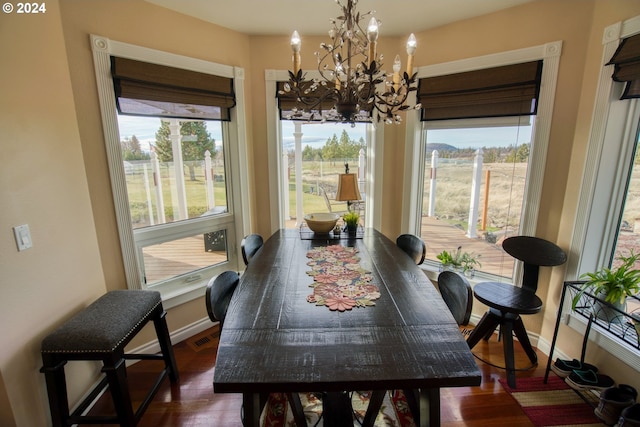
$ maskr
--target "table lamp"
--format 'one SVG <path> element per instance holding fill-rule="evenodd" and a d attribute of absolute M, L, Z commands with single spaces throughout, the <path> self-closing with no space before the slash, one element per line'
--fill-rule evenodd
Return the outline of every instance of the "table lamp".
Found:
<path fill-rule="evenodd" d="M 348 163 L 345 163 L 345 174 L 339 174 L 339 179 L 337 192 L 335 200 L 338 201 L 346 201 L 348 210 L 350 213 L 353 201 L 358 201 L 362 199 L 358 188 L 358 184 L 356 174 L 349 173 L 349 167 Z"/>

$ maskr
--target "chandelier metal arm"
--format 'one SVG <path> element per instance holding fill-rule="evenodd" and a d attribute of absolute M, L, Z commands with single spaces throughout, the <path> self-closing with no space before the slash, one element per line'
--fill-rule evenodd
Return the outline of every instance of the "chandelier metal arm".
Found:
<path fill-rule="evenodd" d="M 414 86 L 417 75 L 412 74 L 413 58 L 416 44 L 415 37 L 411 35 L 407 44 L 408 61 L 407 72 L 400 76 L 400 59 L 396 57 L 393 74 L 388 75 L 381 69 L 383 56 L 376 57 L 376 46 L 379 22 L 372 16 L 366 31 L 361 24 L 362 19 L 375 12 L 361 14 L 354 9 L 358 0 L 348 0 L 345 6 L 340 0 L 335 1 L 341 7 L 343 15 L 332 20 L 332 27 L 329 32 L 331 44 L 320 44 L 321 51 L 315 53 L 319 78 L 308 80 L 299 68 L 300 38 L 295 31 L 291 43 L 294 54 L 294 72 L 289 72 L 290 80 L 285 84 L 283 93 L 295 98 L 297 104 L 290 118 L 296 119 L 311 116 L 312 120 L 317 113 L 323 118 L 353 123 L 357 121 L 373 121 L 374 110 L 378 121 L 384 118 L 385 123 L 399 123 L 402 119 L 398 113 L 411 108 L 420 108 L 419 105 L 411 107 L 407 104 L 409 95 L 418 89 Z"/>

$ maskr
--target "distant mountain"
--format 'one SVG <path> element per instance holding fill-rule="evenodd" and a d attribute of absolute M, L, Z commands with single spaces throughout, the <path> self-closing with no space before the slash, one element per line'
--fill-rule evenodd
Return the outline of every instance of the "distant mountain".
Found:
<path fill-rule="evenodd" d="M 458 149 L 457 148 L 451 145 L 443 143 L 428 143 L 426 147 L 427 152 L 431 152 L 434 150 L 436 150 L 440 152 L 443 151 L 455 151 Z"/>

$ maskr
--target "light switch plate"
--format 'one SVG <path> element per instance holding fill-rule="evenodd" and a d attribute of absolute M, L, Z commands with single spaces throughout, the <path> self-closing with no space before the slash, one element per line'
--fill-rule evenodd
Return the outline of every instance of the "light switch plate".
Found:
<path fill-rule="evenodd" d="M 32 242 L 29 227 L 27 223 L 23 225 L 17 226 L 13 228 L 17 246 L 18 251 L 23 251 L 32 247 Z"/>

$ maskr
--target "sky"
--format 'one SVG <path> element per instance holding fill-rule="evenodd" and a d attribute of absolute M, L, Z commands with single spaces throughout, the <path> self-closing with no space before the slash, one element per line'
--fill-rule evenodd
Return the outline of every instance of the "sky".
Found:
<path fill-rule="evenodd" d="M 515 126 L 502 127 L 459 129 L 440 129 L 428 131 L 428 142 L 449 144 L 459 148 L 477 148 L 494 146 L 503 147 L 513 145 L 516 140 L 518 145 L 530 142 L 531 126 L 523 126 L 519 129 Z M 302 130 L 303 136 L 302 145 L 310 145 L 314 148 L 319 148 L 330 138 L 335 134 L 339 137 L 344 129 L 348 132 L 352 140 L 358 141 L 361 137 L 366 140 L 365 136 L 366 132 L 366 125 L 357 125 L 353 128 L 348 124 L 318 124 L 302 124 Z M 155 142 L 155 133 L 160 126 L 160 120 L 156 118 L 149 118 L 119 115 L 118 118 L 121 138 L 125 139 L 135 135 L 141 143 L 143 151 L 149 151 L 149 144 Z M 282 121 L 282 131 L 285 149 L 293 148 L 294 140 L 294 125 L 292 121 Z M 220 145 L 222 138 L 221 128 L 218 122 L 208 122 L 207 128 L 212 137 L 217 141 L 216 145 Z"/>

